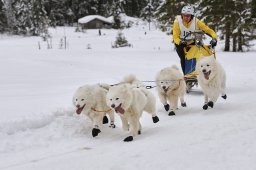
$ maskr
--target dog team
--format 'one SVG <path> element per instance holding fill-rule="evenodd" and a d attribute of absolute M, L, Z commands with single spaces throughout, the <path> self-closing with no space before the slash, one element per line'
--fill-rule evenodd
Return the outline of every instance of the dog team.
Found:
<path fill-rule="evenodd" d="M 123 140 L 126 142 L 132 141 L 136 135 L 141 134 L 142 130 L 142 126 L 140 122 L 140 117 L 145 110 L 152 118 L 153 123 L 157 123 L 159 119 L 156 112 L 156 99 L 152 92 L 139 80 L 133 75 L 125 76 L 122 81 L 114 85 L 103 84 L 89 85 L 85 85 L 77 89 L 73 97 L 73 103 L 76 109 L 76 114 L 85 114 L 92 122 L 93 127 L 92 132 L 93 137 L 97 136 L 101 131 L 102 124 L 108 123 L 108 119 L 106 115 L 108 115 L 110 119 L 110 127 L 115 129 L 114 118 L 114 112 L 120 116 L 123 130 L 128 132 L 128 136 Z M 204 94 L 205 101 L 202 109 L 207 110 L 210 106 L 212 109 L 219 96 L 225 99 L 228 98 L 225 91 L 226 85 L 226 78 L 225 71 L 216 59 L 212 56 L 210 57 L 203 57 L 196 63 L 196 71 L 198 74 L 198 82 L 201 87 Z M 177 110 L 179 101 L 179 99 L 182 107 L 186 107 L 187 105 L 184 99 L 186 92 L 186 86 L 183 75 L 179 70 L 177 66 L 173 64 L 173 66 L 164 68 L 157 73 L 155 80 L 158 94 L 160 102 L 162 103 L 169 116 L 173 116 Z"/>

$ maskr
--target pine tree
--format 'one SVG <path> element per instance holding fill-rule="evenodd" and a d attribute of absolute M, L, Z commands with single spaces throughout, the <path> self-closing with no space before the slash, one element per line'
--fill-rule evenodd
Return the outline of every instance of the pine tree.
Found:
<path fill-rule="evenodd" d="M 13 30 L 15 34 L 24 34 L 24 35 L 28 34 L 33 26 L 32 20 L 32 15 L 31 13 L 32 9 L 32 5 L 30 1 L 31 0 L 19 0 L 21 1 L 16 1 L 13 5 L 13 6 L 16 22 Z"/>
<path fill-rule="evenodd" d="M 48 24 L 48 19 L 46 15 L 46 11 L 44 9 L 43 5 L 42 0 L 18 0 L 20 1 L 15 1 L 13 4 L 13 10 L 15 17 L 15 22 L 13 27 L 13 31 L 15 34 L 34 35 L 47 34 Z"/>
<path fill-rule="evenodd" d="M 122 1 L 115 2 L 115 0 L 113 3 L 112 14 L 114 21 L 114 23 L 113 28 L 118 29 L 122 28 L 121 27 L 121 19 L 120 14 L 125 12 L 124 11 L 123 5 L 124 5 Z"/>
<path fill-rule="evenodd" d="M 242 47 L 248 47 L 250 46 L 249 43 L 250 40 L 255 39 L 255 35 L 253 33 L 254 30 L 256 25 L 255 21 L 252 17 L 252 12 L 251 3 L 245 0 L 241 0 L 239 1 L 235 1 L 235 6 L 236 8 L 235 13 L 236 19 L 235 26 L 235 30 L 232 31 L 235 33 L 237 33 L 238 41 L 237 40 L 238 46 L 238 51 L 244 51 L 244 48 Z"/>
<path fill-rule="evenodd" d="M 3 1 L 5 12 L 7 23 L 7 28 L 11 34 L 12 32 L 13 34 L 15 27 L 14 29 L 16 22 L 15 14 L 14 9 L 14 7 L 13 7 L 16 0 L 7 0 Z"/>
<path fill-rule="evenodd" d="M 141 13 L 141 17 L 145 20 L 148 21 L 149 25 L 149 31 L 150 29 L 150 22 L 152 21 L 154 10 L 153 12 L 154 8 L 152 5 L 151 0 L 147 5 L 142 11 Z"/>
<path fill-rule="evenodd" d="M 198 16 L 201 20 L 205 22 L 210 27 L 214 30 L 218 30 L 220 24 L 216 24 L 223 18 L 224 14 L 224 8 L 223 3 L 222 5 L 223 0 L 201 0 L 198 2 L 197 11 L 199 11 Z"/>
<path fill-rule="evenodd" d="M 232 33 L 232 23 L 234 18 L 232 16 L 232 11 L 230 11 L 234 9 L 234 4 L 233 0 L 224 0 L 226 1 L 220 0 L 201 0 L 199 1 L 199 5 L 198 7 L 201 12 L 199 15 L 202 19 L 205 22 L 216 31 L 219 29 L 223 31 L 222 32 L 224 36 L 219 38 L 224 39 L 225 39 L 225 44 L 224 51 L 230 51 L 230 40 Z M 228 6 L 229 8 L 226 7 Z"/>
<path fill-rule="evenodd" d="M 32 23 L 32 26 L 30 31 L 32 35 L 35 35 L 48 34 L 48 30 L 49 20 L 47 16 L 47 14 L 44 8 L 43 4 L 44 4 L 43 0 L 32 0 L 32 9 L 31 13 L 32 15 L 31 19 Z"/>
<path fill-rule="evenodd" d="M 111 47 L 113 48 L 117 48 L 122 47 L 131 46 L 128 42 L 125 37 L 121 31 L 119 31 L 117 35 L 116 40 L 113 46 Z"/>
<path fill-rule="evenodd" d="M 104 10 L 106 3 L 106 1 L 104 0 L 98 0 L 97 5 L 97 14 L 102 16 L 106 16 L 105 12 L 105 8 Z"/>
<path fill-rule="evenodd" d="M 181 10 L 183 6 L 188 5 L 196 5 L 197 0 L 165 0 L 167 1 L 163 1 L 158 8 L 155 13 L 156 18 L 163 24 L 161 25 L 166 25 L 171 26 L 173 22 L 174 21 L 176 16 L 181 14 Z"/>
<path fill-rule="evenodd" d="M 251 0 L 250 4 L 251 3 L 252 19 L 253 17 L 255 20 L 256 16 L 256 0 Z"/>
<path fill-rule="evenodd" d="M 45 0 L 44 4 L 46 12 L 50 22 L 49 25 L 54 27 L 58 25 L 59 26 L 63 26 L 65 23 L 65 9 L 66 11 L 65 5 L 65 1 L 53 0 Z"/>
<path fill-rule="evenodd" d="M 128 16 L 139 17 L 141 14 L 141 10 L 149 3 L 148 0 L 123 0 L 122 3 L 125 4 L 124 7 L 124 11 Z"/>
<path fill-rule="evenodd" d="M 2 1 L 0 1 L 0 33 L 1 33 L 5 31 L 6 31 L 7 25 L 7 18 L 6 18 L 4 5 Z"/>

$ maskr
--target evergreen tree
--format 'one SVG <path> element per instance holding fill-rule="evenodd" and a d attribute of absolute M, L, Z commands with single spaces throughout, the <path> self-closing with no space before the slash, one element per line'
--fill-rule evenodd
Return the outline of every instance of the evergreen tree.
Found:
<path fill-rule="evenodd" d="M 104 7 L 104 12 L 105 10 L 104 15 L 104 16 L 108 17 L 112 15 L 113 11 L 113 1 L 111 0 L 104 0 L 106 1 L 106 5 Z"/>
<path fill-rule="evenodd" d="M 31 30 L 32 26 L 33 28 L 32 21 L 32 12 L 31 14 L 32 9 L 32 5 L 30 1 L 31 0 L 19 0 L 14 2 L 13 6 L 16 22 L 13 28 L 13 30 L 15 34 L 28 34 Z"/>
<path fill-rule="evenodd" d="M 216 24 L 223 18 L 225 11 L 224 7 L 225 8 L 222 3 L 222 0 L 200 0 L 199 3 L 199 5 L 197 7 L 197 11 L 200 11 L 200 13 L 198 13 L 198 17 L 203 21 L 210 27 L 214 30 L 218 30 L 220 24 Z"/>
<path fill-rule="evenodd" d="M 99 10 L 98 12 L 99 6 L 98 1 L 100 0 L 90 0 L 90 4 L 91 8 L 89 8 L 89 14 L 90 14 L 94 15 L 99 14 Z"/>
<path fill-rule="evenodd" d="M 249 3 L 251 3 L 252 17 L 252 18 L 256 18 L 256 0 L 251 0 L 251 2 Z"/>
<path fill-rule="evenodd" d="M 66 1 L 52 0 L 46 0 L 46 3 L 45 1 L 47 15 L 50 21 L 49 25 L 50 24 L 52 26 L 61 26 L 65 25 L 66 21 L 66 13 L 68 10 L 69 9 L 65 6 L 71 7 L 70 6 L 72 7 L 72 5 L 70 5 L 69 1 L 65 0 Z M 74 11 L 72 8 L 72 12 Z"/>
<path fill-rule="evenodd" d="M 243 51 L 243 46 L 249 46 L 249 40 L 253 38 L 252 33 L 253 23 L 251 8 L 250 9 L 251 4 L 246 0 L 235 1 L 231 0 L 224 0 L 226 1 L 218 0 L 201 0 L 199 3 L 199 8 L 201 11 L 200 15 L 206 23 L 210 26 L 215 30 L 221 30 L 224 36 L 219 37 L 222 39 L 225 39 L 225 44 L 224 51 L 230 51 L 231 43 L 232 42 L 233 51 Z"/>
<path fill-rule="evenodd" d="M 49 18 L 48 20 L 47 14 L 44 8 L 43 4 L 44 4 L 43 0 L 32 0 L 32 7 L 31 14 L 32 14 L 31 18 L 32 26 L 30 31 L 32 35 L 36 35 L 47 34 L 48 32 Z"/>
<path fill-rule="evenodd" d="M 78 19 L 87 15 L 91 15 L 96 13 L 89 13 L 93 10 L 90 9 L 91 6 L 90 1 L 91 0 L 87 1 L 78 0 L 76 1 L 77 5 L 74 5 L 74 9 L 75 7 L 76 9 L 72 11 L 77 11 L 76 17 L 77 15 Z M 96 7 L 91 7 L 94 8 Z"/>
<path fill-rule="evenodd" d="M 114 21 L 114 23 L 113 28 L 118 29 L 122 28 L 121 27 L 121 19 L 120 14 L 123 13 L 124 13 L 123 2 L 124 1 L 119 1 L 115 2 L 115 0 L 113 3 L 112 14 Z"/>
<path fill-rule="evenodd" d="M 7 24 L 7 28 L 10 32 L 11 33 L 13 32 L 16 22 L 15 14 L 14 11 L 14 7 L 13 7 L 16 0 L 3 0 L 5 1 L 1 1 L 3 2 L 5 11 L 4 11 L 6 16 Z"/>
<path fill-rule="evenodd" d="M 6 31 L 7 25 L 7 19 L 5 14 L 5 10 L 3 2 L 0 0 L 0 32 L 2 32 Z"/>
<path fill-rule="evenodd" d="M 38 35 L 47 33 L 48 25 L 48 19 L 46 15 L 46 11 L 44 9 L 43 5 L 42 0 L 18 0 L 20 1 L 15 1 L 13 4 L 13 10 L 15 17 L 16 22 L 14 24 L 13 28 L 13 32 L 17 34 L 32 35 Z"/>
<path fill-rule="evenodd" d="M 255 38 L 255 35 L 250 31 L 253 31 L 255 29 L 255 25 L 256 25 L 254 21 L 255 21 L 252 17 L 252 12 L 251 3 L 250 3 L 246 0 L 241 0 L 239 1 L 235 1 L 235 5 L 236 9 L 234 13 L 236 20 L 236 22 L 234 22 L 234 27 L 233 34 L 236 34 L 237 38 L 238 38 L 237 43 L 238 45 L 237 50 L 239 51 L 243 51 L 243 47 L 249 47 L 249 41 Z"/>
<path fill-rule="evenodd" d="M 103 16 L 107 16 L 105 12 L 105 7 L 107 2 L 104 0 L 98 0 L 97 3 L 97 14 Z"/>
<path fill-rule="evenodd" d="M 141 15 L 141 11 L 147 4 L 148 3 L 147 0 L 124 0 L 123 3 L 125 4 L 124 8 L 124 12 L 129 16 L 138 17 Z"/>
<path fill-rule="evenodd" d="M 196 5 L 197 0 L 165 0 L 167 1 L 163 1 L 157 9 L 155 13 L 156 18 L 164 25 L 166 25 L 171 26 L 173 22 L 174 21 L 176 16 L 181 14 L 181 10 L 183 6 L 188 5 Z"/>
<path fill-rule="evenodd" d="M 152 5 L 151 0 L 147 5 L 142 11 L 141 13 L 141 17 L 145 20 L 148 21 L 149 25 L 149 31 L 150 29 L 150 22 L 152 21 L 154 10 L 153 12 L 154 8 Z"/>
<path fill-rule="evenodd" d="M 225 39 L 225 44 L 224 51 L 230 51 L 230 40 L 232 32 L 232 23 L 234 18 L 232 16 L 232 11 L 230 11 L 234 9 L 234 4 L 233 0 L 224 0 L 226 1 L 218 0 L 201 0 L 199 1 L 199 5 L 198 7 L 201 12 L 199 15 L 202 19 L 205 22 L 216 31 L 219 29 L 223 31 L 222 32 L 224 36 L 219 38 L 224 39 Z M 226 7 L 228 6 L 229 8 Z"/>

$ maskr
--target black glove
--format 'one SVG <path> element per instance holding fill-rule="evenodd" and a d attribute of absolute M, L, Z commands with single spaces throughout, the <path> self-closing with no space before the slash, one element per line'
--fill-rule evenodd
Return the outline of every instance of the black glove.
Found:
<path fill-rule="evenodd" d="M 188 43 L 184 40 L 181 40 L 180 45 L 186 46 L 187 44 Z"/>
<path fill-rule="evenodd" d="M 210 42 L 210 44 L 213 48 L 214 47 L 217 45 L 217 40 L 216 39 L 212 39 Z"/>
<path fill-rule="evenodd" d="M 196 46 L 202 46 L 202 42 L 200 40 L 196 40 L 195 42 Z"/>

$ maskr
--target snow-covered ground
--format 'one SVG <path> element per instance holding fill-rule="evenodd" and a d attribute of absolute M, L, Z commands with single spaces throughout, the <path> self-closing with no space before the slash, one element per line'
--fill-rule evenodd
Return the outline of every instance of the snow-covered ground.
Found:
<path fill-rule="evenodd" d="M 240 53 L 224 52 L 220 50 L 224 45 L 220 42 L 217 49 L 217 58 L 224 67 L 227 73 L 227 100 L 219 99 L 214 108 L 206 111 L 202 109 L 204 98 L 199 87 L 186 96 L 187 108 L 180 108 L 174 117 L 169 117 L 157 97 L 158 115 L 161 121 L 154 125 L 150 117 L 146 112 L 141 119 L 142 125 L 142 134 L 136 137 L 133 142 L 127 143 L 122 141 L 127 134 L 122 131 L 120 119 L 116 114 L 116 128 L 112 129 L 105 125 L 97 138 L 91 137 L 91 123 L 83 116 L 75 116 L 72 104 L 72 96 L 77 88 L 85 84 L 105 83 L 112 84 L 119 82 L 123 77 L 129 74 L 134 74 L 143 81 L 152 81 L 159 70 L 173 64 L 179 65 L 179 60 L 171 41 L 171 37 L 156 29 L 149 31 L 147 25 L 139 25 L 123 31 L 132 48 L 110 48 L 117 34 L 117 30 L 101 30 L 102 36 L 98 36 L 98 30 L 87 30 L 86 33 L 75 32 L 75 28 L 65 27 L 59 27 L 51 30 L 52 36 L 52 49 L 47 49 L 47 43 L 38 37 L 11 37 L 3 35 L 0 36 L 0 125 L 0 169 L 21 170 L 72 170 L 129 170 L 133 169 L 164 170 L 256 170 L 256 109 L 254 108 L 256 91 L 255 65 L 256 61 L 255 52 Z M 60 49 L 60 42 L 65 35 L 67 40 L 67 49 Z M 156 89 L 150 89 L 154 93 L 157 98 Z M 89 45 L 92 49 L 87 49 Z"/>

